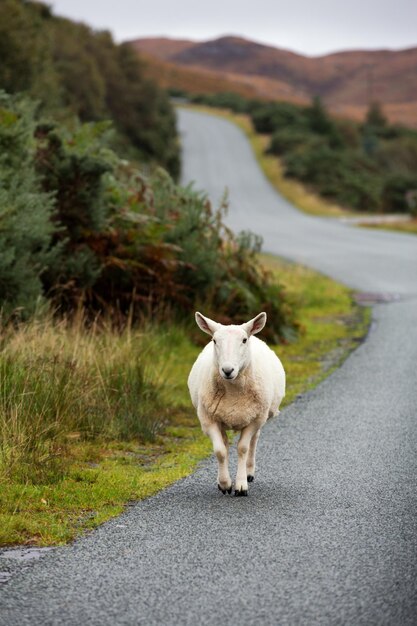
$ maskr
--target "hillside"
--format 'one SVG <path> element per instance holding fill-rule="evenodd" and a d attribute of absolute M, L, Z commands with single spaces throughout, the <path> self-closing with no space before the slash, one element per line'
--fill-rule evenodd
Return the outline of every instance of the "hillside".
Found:
<path fill-rule="evenodd" d="M 137 39 L 131 43 L 137 51 L 146 53 L 150 57 L 170 64 L 172 74 L 173 67 L 177 67 L 177 77 L 168 81 L 171 87 L 178 86 L 185 76 L 184 71 L 193 71 L 195 77 L 201 76 L 196 82 L 201 83 L 203 69 L 205 77 L 228 82 L 229 90 L 241 92 L 242 87 L 250 88 L 257 97 L 275 99 L 285 98 L 291 101 L 304 102 L 319 94 L 333 112 L 358 118 L 362 116 L 370 100 L 377 100 L 383 104 L 386 112 L 391 119 L 417 125 L 417 47 L 398 51 L 386 50 L 366 51 L 362 50 L 339 52 L 318 57 L 311 57 L 257 43 L 238 37 L 229 36 L 209 41 L 197 43 L 192 41 L 157 38 Z M 214 87 L 209 87 L 206 91 L 219 91 Z M 199 91 L 191 86 L 190 91 Z"/>
<path fill-rule="evenodd" d="M 151 37 L 149 38 L 143 38 L 130 42 L 135 47 L 142 52 L 154 57 L 166 60 L 170 59 L 173 56 L 191 47 L 195 46 L 197 42 L 186 40 Z"/>
<path fill-rule="evenodd" d="M 157 81 L 159 86 L 165 89 L 171 88 L 191 93 L 208 94 L 227 92 L 233 92 L 245 97 L 269 100 L 270 99 L 283 99 L 303 104 L 309 100 L 308 94 L 301 95 L 293 88 L 285 82 L 271 79 L 260 76 L 249 76 L 228 72 L 223 72 L 194 67 L 187 67 L 167 61 L 149 54 L 140 52 L 140 58 L 145 61 L 145 67 L 149 78 Z"/>

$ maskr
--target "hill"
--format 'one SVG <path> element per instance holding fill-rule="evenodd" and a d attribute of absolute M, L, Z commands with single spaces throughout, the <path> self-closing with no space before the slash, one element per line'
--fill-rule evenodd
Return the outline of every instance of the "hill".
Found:
<path fill-rule="evenodd" d="M 358 118 L 362 116 L 371 100 L 380 102 L 391 119 L 417 125 L 417 47 L 404 50 L 363 50 L 339 52 L 317 57 L 310 57 L 282 49 L 257 43 L 240 37 L 227 36 L 200 43 L 184 40 L 175 40 L 167 38 L 154 38 L 138 39 L 130 43 L 138 51 L 169 65 L 171 75 L 175 66 L 178 74 L 169 78 L 169 87 L 176 87 L 188 77 L 191 91 L 196 92 L 192 85 L 192 76 L 186 72 L 192 71 L 200 87 L 203 77 L 226 81 L 229 89 L 241 93 L 242 88 L 250 88 L 257 97 L 272 99 L 285 99 L 296 102 L 305 102 L 318 94 L 332 111 Z M 205 91 L 220 91 L 210 85 Z"/>

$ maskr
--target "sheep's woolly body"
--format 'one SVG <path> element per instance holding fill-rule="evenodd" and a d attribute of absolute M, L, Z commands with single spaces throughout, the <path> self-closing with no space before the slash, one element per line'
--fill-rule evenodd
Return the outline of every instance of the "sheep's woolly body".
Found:
<path fill-rule="evenodd" d="M 207 386 L 200 394 L 200 404 L 208 418 L 212 421 L 221 424 L 227 429 L 240 430 L 256 419 L 261 407 L 261 412 L 265 412 L 266 408 L 265 403 L 260 395 L 256 381 L 246 373 L 241 375 L 238 382 L 230 383 L 226 383 L 220 376 L 216 370 L 213 370 L 212 375 Z"/>
<path fill-rule="evenodd" d="M 285 373 L 281 362 L 272 350 L 254 335 L 261 331 L 266 321 L 266 313 L 261 313 L 248 322 L 238 325 L 224 326 L 196 312 L 196 321 L 199 327 L 212 337 L 212 341 L 202 351 L 193 366 L 188 379 L 188 384 L 192 401 L 197 411 L 203 432 L 211 438 L 218 465 L 217 485 L 223 494 L 232 492 L 232 482 L 229 471 L 229 445 L 226 430 L 240 431 L 240 437 L 237 445 L 238 459 L 235 486 L 235 495 L 248 496 L 248 483 L 254 480 L 256 465 L 256 450 L 261 428 L 266 421 L 276 413 L 285 394 Z"/>
<path fill-rule="evenodd" d="M 219 423 L 226 429 L 240 430 L 255 420 L 261 418 L 263 422 L 278 411 L 279 405 L 285 394 L 285 374 L 281 363 L 273 351 L 262 341 L 255 337 L 250 337 L 250 364 L 241 372 L 235 381 L 227 381 L 222 378 L 214 364 L 213 343 L 207 345 L 197 359 L 191 371 L 188 382 L 192 400 L 204 429 L 206 420 Z"/>

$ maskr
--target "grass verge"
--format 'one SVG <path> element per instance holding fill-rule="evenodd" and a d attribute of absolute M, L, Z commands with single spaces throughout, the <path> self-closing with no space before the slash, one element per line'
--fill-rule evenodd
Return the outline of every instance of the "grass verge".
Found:
<path fill-rule="evenodd" d="M 18 462 L 14 471 L 10 471 L 13 451 L 2 446 L 3 470 L 0 474 L 0 545 L 22 544 L 39 545 L 54 545 L 64 543 L 120 513 L 129 502 L 150 496 L 193 471 L 201 460 L 211 453 L 210 441 L 200 432 L 198 421 L 191 409 L 186 384 L 188 372 L 199 350 L 178 327 L 145 333 L 132 330 L 126 335 L 116 335 L 109 329 L 93 335 L 85 330 L 61 327 L 57 329 L 49 322 L 45 325 L 33 323 L 3 339 L 1 357 L 6 352 L 14 355 L 16 360 L 29 367 L 28 355 L 36 355 L 35 369 L 39 370 L 42 355 L 48 354 L 54 361 L 54 341 L 59 347 L 65 361 L 73 371 L 77 369 L 75 356 L 68 362 L 68 351 L 71 347 L 81 364 L 81 378 L 86 377 L 85 362 L 92 371 L 95 362 L 100 372 L 106 362 L 111 371 L 112 358 L 116 368 L 131 370 L 138 352 L 147 368 L 145 383 L 162 394 L 160 406 L 169 407 L 168 414 L 162 410 L 159 428 L 137 433 L 128 440 L 126 433 L 120 438 L 111 410 L 106 413 L 109 429 L 93 429 L 87 438 L 70 423 L 60 436 L 56 435 L 55 446 L 45 452 L 46 471 L 35 467 L 33 472 L 23 471 Z M 316 384 L 332 371 L 362 339 L 368 328 L 369 312 L 354 302 L 348 289 L 313 271 L 264 254 L 260 259 L 283 283 L 290 298 L 297 303 L 303 331 L 296 342 L 276 347 L 287 373 L 287 391 L 286 404 Z M 96 406 L 102 396 L 109 397 L 109 391 L 102 389 L 94 398 L 89 397 L 90 407 Z M 4 401 L 0 418 L 3 442 L 5 436 Z M 117 378 L 122 393 L 129 393 L 129 387 L 124 387 Z M 54 459 L 61 461 L 54 473 Z M 28 436 L 19 431 L 16 439 Z M 155 387 L 162 375 L 163 383 Z"/>
<path fill-rule="evenodd" d="M 391 222 L 388 224 L 360 224 L 358 225 L 364 228 L 369 228 L 381 230 L 386 230 L 400 232 L 408 234 L 417 234 L 417 219 L 415 218 L 409 221 L 405 222 L 401 221 L 395 222 Z"/>

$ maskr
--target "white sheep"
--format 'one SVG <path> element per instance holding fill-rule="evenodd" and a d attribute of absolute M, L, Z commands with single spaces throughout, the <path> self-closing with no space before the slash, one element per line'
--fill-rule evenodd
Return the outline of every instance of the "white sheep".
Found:
<path fill-rule="evenodd" d="M 215 455 L 218 461 L 218 488 L 224 493 L 231 493 L 232 487 L 228 464 L 228 445 L 227 430 L 241 431 L 237 447 L 238 453 L 238 464 L 235 485 L 235 496 L 248 496 L 248 482 L 254 481 L 256 448 L 261 428 L 269 418 L 275 415 L 285 394 L 285 371 L 276 354 L 261 340 L 254 335 L 262 330 L 266 322 L 266 313 L 261 313 L 251 320 L 241 325 L 222 325 L 196 312 L 195 318 L 200 329 L 212 336 L 212 340 L 202 351 L 193 365 L 188 380 L 188 385 L 192 402 L 197 411 L 203 432 L 211 438 Z"/>

